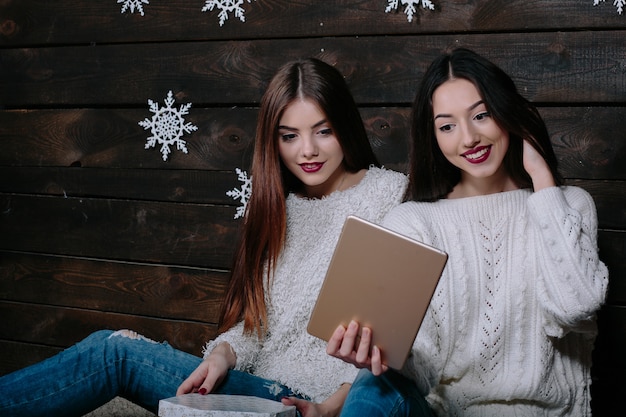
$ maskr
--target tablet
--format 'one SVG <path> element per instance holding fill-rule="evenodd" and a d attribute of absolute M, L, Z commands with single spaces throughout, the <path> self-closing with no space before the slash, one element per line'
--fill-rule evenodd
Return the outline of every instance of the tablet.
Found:
<path fill-rule="evenodd" d="M 344 225 L 307 327 L 308 333 L 327 342 L 339 324 L 346 326 L 353 320 L 372 329 L 373 343 L 381 349 L 383 363 L 392 368 L 400 370 L 407 358 L 448 258 L 445 252 L 355 216 L 349 216 Z"/>

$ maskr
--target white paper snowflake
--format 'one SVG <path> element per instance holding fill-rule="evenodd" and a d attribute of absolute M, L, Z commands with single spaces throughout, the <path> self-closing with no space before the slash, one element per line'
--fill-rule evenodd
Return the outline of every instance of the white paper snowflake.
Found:
<path fill-rule="evenodd" d="M 235 214 L 234 219 L 240 218 L 244 216 L 246 210 L 247 204 L 251 195 L 251 185 L 252 177 L 248 178 L 247 172 L 237 168 L 235 170 L 238 176 L 238 180 L 242 182 L 242 185 L 240 189 L 235 188 L 235 189 L 226 192 L 226 195 L 240 202 L 241 206 L 237 207 L 237 210 Z"/>
<path fill-rule="evenodd" d="M 241 22 L 245 22 L 245 10 L 241 7 L 244 3 L 245 0 L 206 0 L 203 8 L 202 9 L 203 12 L 207 11 L 211 11 L 215 8 L 220 9 L 219 18 L 219 23 L 222 27 L 224 23 L 228 18 L 228 14 L 234 12 L 235 17 L 239 18 Z M 253 0 L 247 0 L 248 4 Z"/>
<path fill-rule="evenodd" d="M 614 0 L 613 4 L 616 6 L 617 10 L 617 12 L 621 15 L 624 9 L 625 6 L 626 8 L 626 0 Z M 594 0 L 594 4 L 592 5 L 596 6 L 601 2 L 599 1 L 605 2 L 605 0 Z"/>
<path fill-rule="evenodd" d="M 405 8 L 405 13 L 409 22 L 412 22 L 414 14 L 417 12 L 417 7 L 421 6 L 422 8 L 427 9 L 434 10 L 434 4 L 429 0 L 388 0 L 388 5 L 384 12 L 388 13 L 393 10 L 397 10 L 400 3 L 407 6 Z"/>
<path fill-rule="evenodd" d="M 122 10 L 121 8 L 121 13 L 125 13 L 129 8 L 131 13 L 134 13 L 135 9 L 136 8 L 139 13 L 144 17 L 144 13 L 142 4 L 149 4 L 149 0 L 117 0 L 117 4 L 123 3 Z"/>
<path fill-rule="evenodd" d="M 148 137 L 145 149 L 156 146 L 156 143 L 161 143 L 162 160 L 166 161 L 170 152 L 170 145 L 176 144 L 178 150 L 187 153 L 186 142 L 180 138 L 185 133 L 190 133 L 197 130 L 197 126 L 190 123 L 186 123 L 183 116 L 188 114 L 191 103 L 181 105 L 179 110 L 172 107 L 175 101 L 171 89 L 164 100 L 166 107 L 159 108 L 159 104 L 148 98 L 148 102 L 151 112 L 154 113 L 151 119 L 147 118 L 137 123 L 146 130 L 150 128 L 152 136 Z"/>

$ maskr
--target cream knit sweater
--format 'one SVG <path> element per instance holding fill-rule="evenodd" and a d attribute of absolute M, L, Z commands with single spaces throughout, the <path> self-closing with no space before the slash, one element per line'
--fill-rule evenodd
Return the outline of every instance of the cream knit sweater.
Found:
<path fill-rule="evenodd" d="M 326 354 L 326 343 L 306 333 L 309 318 L 346 217 L 351 214 L 379 223 L 389 210 L 400 203 L 406 186 L 406 176 L 397 172 L 376 168 L 370 168 L 360 183 L 344 191 L 337 191 L 322 199 L 310 199 L 300 198 L 292 194 L 287 197 L 287 231 L 285 247 L 280 257 L 269 293 L 268 324 L 269 332 L 261 342 L 255 335 L 244 335 L 242 323 L 225 332 L 205 347 L 205 358 L 218 343 L 226 341 L 233 347 L 238 359 L 236 369 L 249 372 L 261 377 L 279 382 L 317 402 L 323 401 L 336 391 L 342 383 L 352 382 L 358 370 L 354 367 Z"/>
<path fill-rule="evenodd" d="M 577 187 L 552 187 L 533 193 L 526 189 L 479 197 L 445 200 L 429 203 L 407 202 L 391 211 L 383 223 L 387 227 L 442 249 L 450 255 L 448 262 L 403 372 L 416 380 L 423 392 L 430 392 L 428 399 L 441 416 L 590 416 L 590 377 L 591 353 L 596 332 L 595 313 L 604 301 L 608 280 L 607 268 L 597 257 L 597 220 L 594 202 L 588 193 Z"/>

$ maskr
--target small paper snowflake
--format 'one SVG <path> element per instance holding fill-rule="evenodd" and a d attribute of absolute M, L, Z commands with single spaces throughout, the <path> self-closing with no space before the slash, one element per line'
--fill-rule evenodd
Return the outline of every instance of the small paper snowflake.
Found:
<path fill-rule="evenodd" d="M 234 12 L 235 16 L 239 18 L 241 22 L 245 22 L 245 10 L 241 7 L 244 3 L 245 0 L 206 0 L 203 8 L 202 9 L 203 12 L 207 11 L 211 11 L 215 8 L 219 8 L 220 12 L 218 16 L 220 26 L 223 26 L 224 22 L 228 19 L 228 14 Z M 253 0 L 247 0 L 249 4 Z"/>
<path fill-rule="evenodd" d="M 235 189 L 226 192 L 226 195 L 240 202 L 241 206 L 237 207 L 237 210 L 235 214 L 234 219 L 240 218 L 244 216 L 251 193 L 251 185 L 252 177 L 248 178 L 247 172 L 237 168 L 235 170 L 238 176 L 238 180 L 242 182 L 242 185 L 240 189 L 235 188 Z"/>
<path fill-rule="evenodd" d="M 171 89 L 164 100 L 166 107 L 160 108 L 158 103 L 148 99 L 150 110 L 154 114 L 151 119 L 147 118 L 137 123 L 146 130 L 150 128 L 152 136 L 148 137 L 145 149 L 156 146 L 156 143 L 161 143 L 162 160 L 166 161 L 170 152 L 170 145 L 176 144 L 178 150 L 187 153 L 186 142 L 180 138 L 185 133 L 190 133 L 197 130 L 197 126 L 190 123 L 186 123 L 183 116 L 188 114 L 191 103 L 181 105 L 179 110 L 172 107 L 175 101 Z"/>
<path fill-rule="evenodd" d="M 149 4 L 149 0 L 117 0 L 117 4 L 123 3 L 122 10 L 121 8 L 121 13 L 125 13 L 129 8 L 131 13 L 134 13 L 135 9 L 136 8 L 139 13 L 144 17 L 144 13 L 142 4 Z"/>
<path fill-rule="evenodd" d="M 434 10 L 434 4 L 429 0 L 388 0 L 388 5 L 384 12 L 388 13 L 393 10 L 397 10 L 399 3 L 406 5 L 405 9 L 405 13 L 409 22 L 412 22 L 414 14 L 417 12 L 417 7 L 421 6 L 422 8 L 427 9 Z"/>
<path fill-rule="evenodd" d="M 616 6 L 618 14 L 620 14 L 621 15 L 624 9 L 625 6 L 626 8 L 626 0 L 614 0 L 613 4 Z M 600 1 L 604 2 L 606 0 L 594 0 L 594 4 L 592 5 L 597 6 L 600 2 Z"/>

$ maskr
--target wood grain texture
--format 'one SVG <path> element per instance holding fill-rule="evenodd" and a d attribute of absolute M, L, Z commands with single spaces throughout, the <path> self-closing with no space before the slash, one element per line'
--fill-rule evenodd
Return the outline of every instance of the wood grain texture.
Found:
<path fill-rule="evenodd" d="M 168 320 L 94 310 L 78 309 L 0 301 L 0 315 L 4 318 L 0 322 L 0 334 L 8 336 L 3 339 L 62 347 L 71 345 L 86 337 L 93 332 L 104 329 L 114 330 L 123 329 L 132 329 L 151 339 L 161 341 L 166 340 L 173 346 L 179 349 L 193 354 L 200 355 L 205 342 L 216 336 L 216 326 L 202 323 Z"/>
<path fill-rule="evenodd" d="M 0 142 L 5 150 L 0 157 L 0 166 L 51 166 L 97 168 L 154 168 L 160 170 L 179 169 L 232 170 L 236 167 L 247 168 L 251 161 L 257 110 L 244 108 L 224 109 L 196 109 L 192 107 L 187 121 L 198 127 L 196 131 L 181 138 L 187 142 L 188 154 L 174 150 L 165 164 L 158 148 L 145 149 L 147 138 L 152 134 L 137 123 L 153 116 L 146 103 L 145 109 L 98 109 L 24 110 L 0 111 Z"/>
<path fill-rule="evenodd" d="M 271 0 L 246 2 L 244 6 L 246 21 L 242 22 L 232 14 L 223 26 L 219 27 L 218 10 L 202 13 L 203 1 L 171 0 L 144 5 L 144 16 L 137 13 L 121 13 L 121 6 L 113 2 L 91 2 L 87 8 L 82 0 L 67 0 L 51 2 L 46 0 L 4 0 L 0 6 L 0 44 L 10 45 L 51 44 L 94 44 L 114 42 L 148 42 L 176 40 L 181 41 L 199 40 L 302 37 L 404 34 L 428 34 L 446 32 L 518 32 L 560 29 L 565 30 L 624 28 L 626 24 L 609 1 L 594 7 L 592 1 L 566 0 L 556 2 L 548 0 L 524 0 L 434 1 L 436 8 L 432 11 L 419 8 L 412 22 L 408 22 L 403 6 L 386 14 L 387 1 L 372 0 L 320 2 L 316 0 Z"/>
<path fill-rule="evenodd" d="M 0 340 L 0 352 L 3 352 L 0 356 L 0 376 L 18 370 L 34 363 L 39 362 L 58 353 L 63 349 L 57 347 L 53 347 L 31 343 L 26 343 Z"/>
<path fill-rule="evenodd" d="M 149 178 L 154 177 L 154 186 L 174 187 L 162 193 L 177 201 L 185 201 L 177 193 L 195 193 L 197 201 L 226 202 L 220 196 L 237 184 L 234 168 L 250 169 L 257 113 L 257 108 L 205 109 L 191 109 L 190 119 L 199 129 L 185 137 L 189 153 L 174 151 L 165 164 L 158 149 L 145 149 L 146 138 L 151 135 L 137 123 L 149 115 L 148 109 L 9 110 L 0 111 L 0 144 L 4 150 L 0 155 L 0 169 L 45 167 L 104 168 L 100 170 L 49 170 L 50 179 L 49 192 L 53 194 L 64 188 L 68 194 L 75 194 L 71 189 L 84 188 L 77 195 L 87 194 L 126 197 L 123 187 L 141 194 L 137 187 L 150 192 Z M 568 178 L 617 180 L 626 179 L 626 142 L 620 139 L 626 128 L 626 109 L 622 107 L 559 107 L 538 107 L 548 126 L 563 175 Z M 361 107 L 362 117 L 374 151 L 385 166 L 403 172 L 407 171 L 409 142 L 410 106 Z M 32 192 L 41 193 L 45 175 L 17 169 L 0 176 L 0 189 L 5 191 L 28 192 L 29 185 L 21 181 L 31 181 Z M 67 186 L 59 183 L 77 183 L 81 176 L 86 176 L 79 186 Z M 91 183 L 103 189 L 102 193 L 87 189 Z M 125 175 L 127 179 L 123 185 L 119 180 Z M 180 185 L 186 189 L 176 191 Z M 101 181 L 94 180 L 101 175 Z"/>
<path fill-rule="evenodd" d="M 0 49 L 0 103 L 12 108 L 39 106 L 87 107 L 96 106 L 144 106 L 148 98 L 161 103 L 171 89 L 179 104 L 191 102 L 197 107 L 212 105 L 228 106 L 257 103 L 276 68 L 288 60 L 310 56 L 318 57 L 334 65 L 344 74 L 358 103 L 409 103 L 413 101 L 417 85 L 428 64 L 443 51 L 452 47 L 465 46 L 487 56 L 511 75 L 527 98 L 534 102 L 613 103 L 626 101 L 626 45 L 623 41 L 626 31 L 573 32 L 467 34 L 427 36 L 357 37 L 258 40 L 144 44 L 134 44 Z"/>
<path fill-rule="evenodd" d="M 228 273 L 224 271 L 175 266 L 106 261 L 83 258 L 9 252 L 1 252 L 0 257 L 0 299 L 20 303 L 27 303 L 111 312 L 214 324 L 218 323 L 223 296 L 228 282 Z"/>
<path fill-rule="evenodd" d="M 106 199 L 64 197 L 9 195 L 0 195 L 1 218 L 1 238 L 0 249 L 38 252 L 123 261 L 137 261 L 212 268 L 230 268 L 240 222 L 234 219 L 235 208 L 202 204 L 174 204 Z"/>
<path fill-rule="evenodd" d="M 0 167 L 0 187 L 7 192 L 22 194 L 48 195 L 52 196 L 106 198 L 172 202 L 188 202 L 227 205 L 237 205 L 240 203 L 227 196 L 226 192 L 242 186 L 235 171 L 183 170 L 83 168 L 73 167 Z"/>

